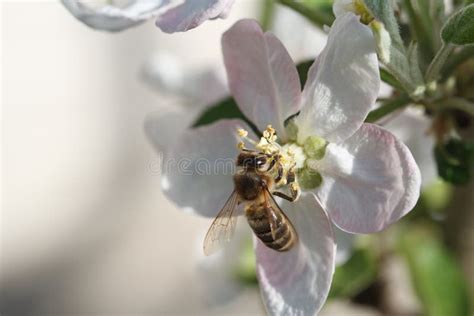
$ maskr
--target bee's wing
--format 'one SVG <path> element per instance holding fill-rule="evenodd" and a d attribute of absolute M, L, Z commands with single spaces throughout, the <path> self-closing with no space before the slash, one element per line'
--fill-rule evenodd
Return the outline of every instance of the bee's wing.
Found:
<path fill-rule="evenodd" d="M 265 199 L 267 206 L 266 210 L 268 215 L 271 231 L 273 239 L 275 239 L 276 233 L 278 217 L 282 217 L 282 221 L 286 221 L 288 225 L 288 228 L 292 230 L 293 235 L 296 237 L 297 235 L 293 225 L 290 220 L 285 214 L 276 202 L 273 197 L 273 196 L 268 189 L 265 189 Z"/>
<path fill-rule="evenodd" d="M 238 195 L 236 191 L 234 191 L 229 198 L 222 209 L 218 214 L 212 223 L 207 233 L 205 238 L 203 247 L 205 255 L 210 255 L 221 248 L 224 243 L 230 240 L 234 233 L 237 220 L 237 215 L 235 211 L 237 208 L 239 199 Z"/>

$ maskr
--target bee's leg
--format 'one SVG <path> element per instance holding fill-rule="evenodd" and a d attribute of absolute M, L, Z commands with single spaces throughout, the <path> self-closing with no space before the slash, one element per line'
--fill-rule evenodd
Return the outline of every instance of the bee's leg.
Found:
<path fill-rule="evenodd" d="M 245 148 L 241 148 L 241 151 L 253 153 L 260 153 L 258 151 Z"/>
<path fill-rule="evenodd" d="M 276 164 L 277 163 L 279 163 L 281 156 L 279 155 L 274 155 L 272 156 L 270 155 L 272 159 L 271 162 L 266 171 L 268 172 L 272 170 Z M 281 168 L 281 164 L 279 164 L 279 168 Z"/>
<path fill-rule="evenodd" d="M 275 160 L 277 159 L 272 159 L 270 162 L 270 163 L 267 168 L 266 171 L 267 172 L 271 171 L 275 165 L 277 161 Z"/>
<path fill-rule="evenodd" d="M 300 194 L 300 190 L 299 186 L 295 183 L 290 184 L 290 188 L 291 196 L 279 191 L 275 191 L 271 193 L 276 196 L 277 196 L 289 201 L 289 202 L 293 202 L 298 199 L 298 198 Z"/>
<path fill-rule="evenodd" d="M 293 169 L 289 169 L 291 170 L 287 173 L 286 180 L 287 178 L 287 184 L 288 184 L 290 189 L 291 195 L 294 199 L 295 200 L 299 197 L 300 193 L 300 188 L 297 182 L 296 181 L 296 175 Z"/>
<path fill-rule="evenodd" d="M 277 175 L 274 180 L 276 182 L 274 183 L 278 183 L 282 180 L 284 172 L 283 166 L 279 163 L 278 166 Z"/>
<path fill-rule="evenodd" d="M 289 185 L 291 194 L 291 196 L 293 199 L 293 201 L 298 199 L 301 192 L 299 185 L 295 182 L 294 182 Z"/>
<path fill-rule="evenodd" d="M 274 195 L 278 196 L 287 200 L 291 202 L 295 201 L 299 196 L 300 194 L 300 190 L 299 185 L 295 182 L 296 180 L 296 176 L 293 170 L 289 170 L 286 176 L 286 180 L 290 190 L 291 196 L 288 196 L 287 194 L 277 191 L 273 192 Z"/>
<path fill-rule="evenodd" d="M 277 196 L 286 200 L 290 202 L 296 201 L 295 200 L 296 198 L 292 196 L 288 196 L 288 195 L 282 192 L 276 191 L 272 192 L 272 194 L 276 196 Z"/>
<path fill-rule="evenodd" d="M 286 177 L 287 183 L 287 184 L 291 184 L 295 182 L 296 181 L 296 177 L 295 173 L 291 168 L 287 173 Z"/>

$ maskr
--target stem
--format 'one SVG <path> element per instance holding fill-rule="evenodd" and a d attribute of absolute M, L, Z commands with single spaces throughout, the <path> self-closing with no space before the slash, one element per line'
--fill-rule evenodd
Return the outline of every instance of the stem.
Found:
<path fill-rule="evenodd" d="M 325 25 L 331 25 L 333 21 L 332 17 L 319 11 L 311 9 L 303 4 L 298 2 L 295 0 L 276 0 L 281 4 L 286 6 L 299 13 L 308 19 L 312 22 L 319 27 L 323 27 Z"/>
<path fill-rule="evenodd" d="M 439 49 L 429 66 L 426 73 L 426 81 L 428 85 L 432 82 L 437 80 L 440 72 L 447 58 L 450 54 L 454 48 L 454 45 L 450 44 L 443 43 L 442 47 Z"/>
<path fill-rule="evenodd" d="M 379 120 L 385 116 L 397 110 L 402 108 L 407 105 L 411 102 L 411 100 L 408 95 L 404 94 L 400 96 L 387 102 L 377 109 L 374 110 L 369 113 L 365 121 L 365 122 L 369 123 L 373 123 Z"/>
<path fill-rule="evenodd" d="M 385 68 L 379 68 L 381 80 L 398 90 L 403 91 L 404 89 L 398 80 L 389 72 Z"/>
<path fill-rule="evenodd" d="M 474 103 L 470 102 L 465 99 L 458 97 L 452 97 L 454 98 L 450 98 L 445 101 L 443 101 L 443 104 L 447 107 L 457 109 L 467 113 L 471 115 L 472 116 L 474 116 Z"/>
<path fill-rule="evenodd" d="M 470 58 L 474 58 L 474 46 L 467 46 L 462 48 L 462 50 L 455 54 L 448 60 L 446 62 L 444 66 L 443 65 L 442 74 L 443 78 L 446 78 L 451 75 L 456 68 Z"/>
<path fill-rule="evenodd" d="M 264 31 L 271 29 L 273 21 L 273 19 L 275 11 L 275 4 L 273 0 L 264 0 L 262 3 L 260 17 L 260 22 Z"/>

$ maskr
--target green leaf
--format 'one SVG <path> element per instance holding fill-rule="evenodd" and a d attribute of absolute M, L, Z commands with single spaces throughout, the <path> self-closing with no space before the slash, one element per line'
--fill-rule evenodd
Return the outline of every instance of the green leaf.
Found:
<path fill-rule="evenodd" d="M 246 238 L 238 258 L 236 258 L 235 274 L 237 281 L 246 285 L 257 285 L 258 281 L 256 275 L 256 258 L 252 240 L 251 238 Z"/>
<path fill-rule="evenodd" d="M 380 74 L 381 80 L 398 90 L 403 90 L 403 88 L 396 78 L 384 68 L 380 68 Z"/>
<path fill-rule="evenodd" d="M 474 164 L 474 143 L 465 141 L 458 139 L 451 139 L 442 144 L 438 144 L 435 148 L 434 152 L 438 170 L 439 176 L 448 182 L 458 185 L 467 184 L 470 180 Z"/>
<path fill-rule="evenodd" d="M 336 268 L 330 292 L 328 297 L 351 297 L 359 293 L 363 290 L 367 288 L 370 284 L 374 282 L 377 276 L 377 262 L 374 254 L 370 252 L 370 250 L 365 248 L 361 248 L 355 250 L 349 260 L 342 265 Z"/>
<path fill-rule="evenodd" d="M 386 102 L 378 108 L 370 112 L 364 122 L 370 123 L 374 123 L 376 122 L 385 116 L 393 112 L 402 108 L 410 103 L 411 99 L 407 95 L 403 94 Z"/>
<path fill-rule="evenodd" d="M 192 126 L 193 127 L 197 127 L 210 124 L 215 122 L 221 119 L 243 119 L 245 118 L 243 114 L 240 110 L 232 97 L 230 97 L 221 101 L 216 104 L 211 106 L 204 111 Z"/>
<path fill-rule="evenodd" d="M 314 60 L 308 60 L 302 62 L 297 65 L 297 69 L 300 80 L 301 85 L 303 88 L 306 82 L 309 69 L 314 62 Z"/>
<path fill-rule="evenodd" d="M 416 100 L 420 99 L 424 91 L 422 88 L 424 85 L 422 78 L 421 70 L 417 67 L 412 67 L 408 58 L 406 49 L 400 34 L 399 27 L 394 12 L 392 1 L 368 0 L 364 0 L 365 5 L 375 19 L 383 23 L 384 27 L 389 34 L 391 39 L 391 43 L 389 51 L 389 60 L 383 62 L 389 72 L 392 74 L 403 87 L 406 92 Z"/>
<path fill-rule="evenodd" d="M 450 17 L 445 24 L 442 29 L 441 34 L 442 38 L 445 42 L 450 43 L 457 45 L 463 45 L 474 44 L 474 4 L 470 4 L 457 12 Z"/>
<path fill-rule="evenodd" d="M 332 0 L 302 0 L 301 2 L 306 5 L 311 7 L 320 9 L 322 8 L 326 8 L 328 7 L 332 9 Z"/>
<path fill-rule="evenodd" d="M 469 298 L 465 281 L 461 270 L 453 256 L 432 231 L 423 227 L 417 227 L 403 233 L 401 241 L 401 251 L 407 262 L 415 289 L 419 298 L 423 305 L 426 315 L 437 316 L 455 315 L 457 316 L 470 315 Z"/>
<path fill-rule="evenodd" d="M 334 20 L 334 16 L 330 6 L 323 6 L 319 8 L 315 8 L 308 4 L 309 0 L 307 1 L 283 0 L 276 0 L 281 4 L 286 6 L 290 8 L 294 11 L 305 17 L 317 26 L 322 28 L 325 25 L 331 25 Z"/>
<path fill-rule="evenodd" d="M 407 55 L 410 72 L 410 76 L 414 81 L 415 82 L 423 82 L 423 77 L 420 71 L 419 61 L 418 44 L 415 42 L 411 42 L 409 47 L 408 48 Z"/>
<path fill-rule="evenodd" d="M 417 0 L 405 0 L 404 5 L 409 16 L 410 28 L 415 39 L 419 44 L 423 58 L 422 60 L 425 67 L 433 57 L 436 51 L 441 45 L 441 40 L 439 37 L 439 33 L 444 17 L 444 1 L 440 0 L 425 0 L 421 1 Z"/>

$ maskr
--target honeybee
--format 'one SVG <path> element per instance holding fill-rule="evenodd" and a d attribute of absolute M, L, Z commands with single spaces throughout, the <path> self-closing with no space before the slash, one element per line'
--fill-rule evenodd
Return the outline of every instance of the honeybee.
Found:
<path fill-rule="evenodd" d="M 297 243 L 298 236 L 291 222 L 274 200 L 272 194 L 293 202 L 298 196 L 299 192 L 295 185 L 295 174 L 292 170 L 284 172 L 280 159 L 281 157 L 278 153 L 270 154 L 246 149 L 242 149 L 237 158 L 236 165 L 239 168 L 233 177 L 234 185 L 234 190 L 221 210 L 211 225 L 204 240 L 204 254 L 209 255 L 221 248 L 224 243 L 230 240 L 235 230 L 239 205 L 244 205 L 244 213 L 251 228 L 257 237 L 268 247 L 280 252 L 288 251 Z M 276 183 L 282 183 L 289 184 L 291 196 L 278 191 L 272 191 Z"/>

